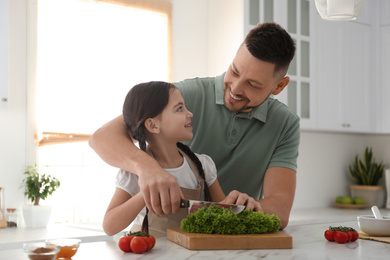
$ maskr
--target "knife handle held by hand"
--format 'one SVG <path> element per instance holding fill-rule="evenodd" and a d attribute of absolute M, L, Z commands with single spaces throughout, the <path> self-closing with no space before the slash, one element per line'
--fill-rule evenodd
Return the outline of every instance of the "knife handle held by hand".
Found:
<path fill-rule="evenodd" d="M 188 208 L 189 206 L 189 200 L 185 199 L 180 199 L 180 208 Z"/>

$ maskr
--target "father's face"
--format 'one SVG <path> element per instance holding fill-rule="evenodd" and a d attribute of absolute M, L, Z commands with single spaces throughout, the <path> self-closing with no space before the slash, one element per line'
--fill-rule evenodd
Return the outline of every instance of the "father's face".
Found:
<path fill-rule="evenodd" d="M 226 72 L 224 80 L 224 100 L 226 108 L 233 112 L 250 112 L 255 107 L 261 104 L 272 94 L 277 95 L 288 84 L 289 78 L 278 79 L 274 78 L 274 73 L 275 65 L 255 58 L 248 50 L 244 43 L 239 49 L 233 61 Z"/>

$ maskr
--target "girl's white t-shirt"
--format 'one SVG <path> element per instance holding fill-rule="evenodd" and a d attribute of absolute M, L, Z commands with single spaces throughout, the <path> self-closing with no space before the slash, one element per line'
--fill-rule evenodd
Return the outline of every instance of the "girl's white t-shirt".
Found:
<path fill-rule="evenodd" d="M 198 183 L 196 178 L 189 165 L 185 157 L 182 165 L 178 168 L 164 169 L 165 170 L 175 177 L 180 187 L 188 188 L 193 189 L 197 188 Z M 122 170 L 120 170 L 117 175 L 116 180 L 116 187 L 121 189 L 133 196 L 140 192 L 140 188 L 138 184 L 138 176 L 132 173 Z M 208 155 L 202 154 L 196 154 L 202 164 L 205 175 L 206 182 L 209 187 L 214 183 L 217 178 L 217 172 L 216 167 L 212 159 Z M 142 223 L 146 213 L 146 208 L 143 208 L 133 222 L 135 224 L 142 225 Z"/>

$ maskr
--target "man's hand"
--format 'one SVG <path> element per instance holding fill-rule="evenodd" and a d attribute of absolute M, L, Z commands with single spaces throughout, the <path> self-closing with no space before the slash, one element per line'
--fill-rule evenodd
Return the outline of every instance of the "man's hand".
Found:
<path fill-rule="evenodd" d="M 178 213 L 180 205 L 180 198 L 183 197 L 182 193 L 178 184 L 176 180 L 172 175 L 165 171 L 161 169 L 161 171 L 157 173 L 144 172 L 138 175 L 139 177 L 139 185 L 145 201 L 145 203 L 149 210 L 153 214 L 157 214 L 161 216 L 167 214 L 174 213 Z"/>
<path fill-rule="evenodd" d="M 229 194 L 221 203 L 233 204 L 240 205 L 244 205 L 247 207 L 244 209 L 251 209 L 257 212 L 262 211 L 263 211 L 262 207 L 261 207 L 260 203 L 253 198 L 244 193 L 242 193 L 236 190 L 234 190 L 229 193 Z"/>

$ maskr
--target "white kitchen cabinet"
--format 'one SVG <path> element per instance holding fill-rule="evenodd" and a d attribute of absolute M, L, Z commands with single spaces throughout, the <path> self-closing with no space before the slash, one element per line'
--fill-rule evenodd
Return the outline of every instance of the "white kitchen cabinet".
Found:
<path fill-rule="evenodd" d="M 316 55 L 312 58 L 315 70 L 318 72 L 314 82 L 317 89 L 318 97 L 317 104 L 318 128 L 325 130 L 332 130 L 341 128 L 343 121 L 343 117 L 341 112 L 343 108 L 343 99 L 344 91 L 342 82 L 343 74 L 342 70 L 343 50 L 341 49 L 342 43 L 342 37 L 343 31 L 341 27 L 338 23 L 324 21 L 317 17 L 317 28 L 319 28 L 316 41 Z"/>
<path fill-rule="evenodd" d="M 346 32 L 344 35 L 343 48 L 345 51 L 345 63 L 343 64 L 345 72 L 345 96 L 344 94 L 345 115 L 343 123 L 349 124 L 350 131 L 364 132 L 368 133 L 373 131 L 373 126 L 375 122 L 373 120 L 373 108 L 371 104 L 371 97 L 372 89 L 376 87 L 370 83 L 370 81 L 373 70 L 372 49 L 372 33 L 371 25 L 362 24 L 351 22 L 345 24 Z"/>
<path fill-rule="evenodd" d="M 314 13 L 314 2 L 307 0 L 245 0 L 244 3 L 244 29 L 246 34 L 258 23 L 273 21 L 279 24 L 289 32 L 296 44 L 296 54 L 290 65 L 288 75 L 290 78 L 290 83 L 280 94 L 274 97 L 286 104 L 292 110 L 301 117 L 301 127 L 306 128 L 315 128 L 316 124 L 315 117 L 315 98 L 316 91 L 312 84 L 313 74 L 311 59 L 313 54 L 312 43 L 312 38 L 313 30 L 311 26 L 311 20 Z"/>
<path fill-rule="evenodd" d="M 378 0 L 365 0 L 365 2 L 356 20 L 355 21 L 359 23 L 363 23 L 368 25 L 372 25 L 373 19 L 372 13 L 373 7 L 374 6 L 378 3 L 375 2 Z"/>
<path fill-rule="evenodd" d="M 317 88 L 317 127 L 321 130 L 325 130 L 368 133 L 373 131 L 374 120 L 373 113 L 373 108 L 371 102 L 371 94 L 374 87 L 370 82 L 373 69 L 372 48 L 373 44 L 372 25 L 356 21 L 352 22 L 336 22 L 326 21 L 317 16 L 314 22 L 317 34 L 314 43 L 316 50 L 316 54 L 312 61 L 317 72 L 315 82 Z M 369 17 L 364 20 L 369 20 Z"/>
<path fill-rule="evenodd" d="M 379 11 L 378 13 L 380 13 L 380 24 L 383 25 L 390 25 L 390 1 L 386 0 L 379 0 L 379 2 L 377 1 L 375 1 L 377 5 L 379 5 L 380 10 Z"/>
<path fill-rule="evenodd" d="M 9 4 L 8 0 L 0 0 L 0 58 L 0 108 L 4 108 L 7 107 L 8 101 L 9 73 L 9 58 L 8 60 L 9 54 Z"/>
<path fill-rule="evenodd" d="M 378 123 L 379 127 L 378 132 L 383 133 L 390 133 L 390 82 L 388 76 L 390 69 L 390 25 L 381 27 L 381 58 L 380 62 L 381 66 L 381 79 L 379 85 L 380 101 L 379 99 L 380 105 L 380 118 L 378 119 Z"/>
<path fill-rule="evenodd" d="M 378 133 L 390 133 L 390 82 L 388 76 L 390 69 L 390 1 L 386 0 L 379 1 L 379 6 L 380 10 L 377 10 L 380 12 L 379 33 L 380 35 L 378 39 L 379 43 L 379 51 L 378 66 L 380 74 L 380 79 L 377 83 L 378 90 L 377 93 L 377 98 L 374 102 L 378 110 L 377 112 L 378 118 L 377 116 Z"/>
<path fill-rule="evenodd" d="M 245 0 L 245 34 L 257 23 L 272 20 L 282 25 L 291 34 L 297 45 L 297 53 L 290 66 L 288 74 L 291 80 L 287 88 L 280 94 L 276 98 L 285 103 L 301 117 L 301 129 L 309 129 L 348 132 L 374 133 L 377 129 L 374 103 L 376 86 L 372 81 L 375 69 L 375 47 L 373 24 L 372 5 L 376 5 L 376 1 L 366 3 L 356 21 L 336 22 L 322 20 L 315 7 L 314 1 L 300 0 Z M 384 38 L 389 37 L 384 29 L 382 33 Z M 390 46 L 387 42 L 383 47 Z M 388 72 L 390 68 L 387 64 Z"/>

